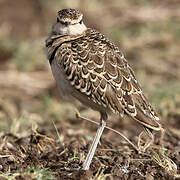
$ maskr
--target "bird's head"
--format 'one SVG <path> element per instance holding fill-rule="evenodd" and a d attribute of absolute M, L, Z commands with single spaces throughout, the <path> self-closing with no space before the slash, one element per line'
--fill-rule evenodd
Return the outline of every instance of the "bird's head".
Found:
<path fill-rule="evenodd" d="M 73 9 L 69 8 L 67 9 L 63 9 L 58 12 L 56 22 L 53 26 L 52 30 L 54 34 L 61 35 L 70 35 L 70 36 L 82 34 L 88 28 L 84 25 L 83 20 L 83 15 L 80 11 Z"/>

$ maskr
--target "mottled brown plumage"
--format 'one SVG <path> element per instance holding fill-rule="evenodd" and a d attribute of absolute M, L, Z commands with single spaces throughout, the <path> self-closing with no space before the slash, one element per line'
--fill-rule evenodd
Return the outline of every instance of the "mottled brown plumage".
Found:
<path fill-rule="evenodd" d="M 52 33 L 51 33 L 46 41 L 46 45 L 49 62 L 50 62 L 53 74 L 61 91 L 68 95 L 76 98 L 86 105 L 100 112 L 103 120 L 107 120 L 107 112 L 111 112 L 123 115 L 124 113 L 130 116 L 139 122 L 145 127 L 155 130 L 160 130 L 161 126 L 158 122 L 159 118 L 145 97 L 131 67 L 130 67 L 119 48 L 116 46 L 102 34 L 91 28 L 84 28 L 84 25 L 81 26 L 82 20 L 82 15 L 78 10 L 66 9 L 58 12 L 57 22 L 53 27 Z M 79 31 L 75 31 L 73 27 L 79 28 Z M 75 26 L 68 26 L 68 24 L 75 24 Z M 65 21 L 69 23 L 64 25 Z"/>
<path fill-rule="evenodd" d="M 78 91 L 85 95 L 85 97 L 97 104 L 112 111 L 112 112 L 122 114 L 126 113 L 144 125 L 155 130 L 159 130 L 160 127 L 157 121 L 159 119 L 157 115 L 145 97 L 136 79 L 133 71 L 127 62 L 123 55 L 115 45 L 108 40 L 105 36 L 98 32 L 92 29 L 88 29 L 84 34 L 75 37 L 65 36 L 52 36 L 46 41 L 46 45 L 48 50 L 48 57 L 50 61 L 54 60 L 59 68 L 59 70 L 63 70 L 66 77 L 73 88 Z"/>

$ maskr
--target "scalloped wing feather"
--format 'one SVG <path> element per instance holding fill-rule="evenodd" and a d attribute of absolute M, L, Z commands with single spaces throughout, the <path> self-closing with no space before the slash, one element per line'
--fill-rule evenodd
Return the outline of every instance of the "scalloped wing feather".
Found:
<path fill-rule="evenodd" d="M 139 122 L 145 126 L 155 130 L 160 130 L 160 126 L 158 122 L 158 117 L 145 97 L 136 79 L 133 71 L 122 54 L 119 49 L 100 33 L 89 28 L 84 36 L 73 40 L 74 41 L 66 41 L 62 46 L 58 47 L 55 57 L 59 64 L 63 64 L 64 70 L 65 73 L 72 86 L 82 93 L 87 95 L 87 98 L 92 100 L 92 101 L 105 107 L 109 109 L 115 113 L 123 114 L 125 112 Z"/>

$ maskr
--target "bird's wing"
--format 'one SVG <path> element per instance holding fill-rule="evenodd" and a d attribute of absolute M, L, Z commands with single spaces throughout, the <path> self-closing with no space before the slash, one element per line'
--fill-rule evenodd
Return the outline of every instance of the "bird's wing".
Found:
<path fill-rule="evenodd" d="M 64 71 L 72 86 L 82 93 L 88 96 L 88 98 L 101 105 L 112 110 L 113 112 L 123 114 L 121 113 L 126 113 L 145 126 L 155 130 L 159 130 L 160 128 L 158 121 L 159 118 L 148 102 L 143 93 L 136 79 L 132 69 L 131 69 L 123 55 L 115 45 L 111 43 L 108 39 L 98 32 L 91 29 L 87 31 L 86 35 L 78 39 L 72 41 L 63 45 L 58 49 L 56 57 L 60 59 L 62 65 L 63 63 Z"/>

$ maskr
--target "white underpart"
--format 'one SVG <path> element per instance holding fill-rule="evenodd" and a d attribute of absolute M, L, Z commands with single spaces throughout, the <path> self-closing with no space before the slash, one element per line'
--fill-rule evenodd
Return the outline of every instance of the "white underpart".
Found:
<path fill-rule="evenodd" d="M 84 24 L 84 23 L 79 24 L 81 23 L 79 23 L 77 24 L 70 25 L 67 27 L 68 35 L 75 35 L 82 34 L 87 28 Z"/>
<path fill-rule="evenodd" d="M 61 25 L 57 32 L 60 32 L 61 35 L 68 35 L 67 31 L 68 33 L 68 27 L 62 26 Z"/>

